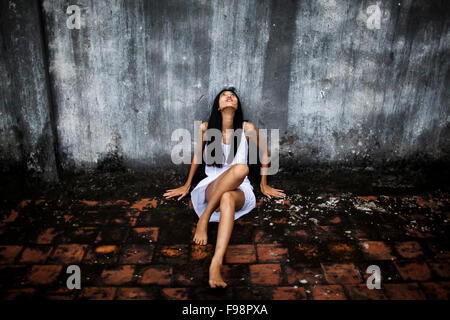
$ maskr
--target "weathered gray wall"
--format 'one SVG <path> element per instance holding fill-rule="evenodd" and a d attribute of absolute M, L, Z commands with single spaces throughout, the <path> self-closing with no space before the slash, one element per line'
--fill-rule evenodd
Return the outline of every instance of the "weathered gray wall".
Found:
<path fill-rule="evenodd" d="M 395 159 L 415 156 L 419 152 L 429 154 L 433 159 L 449 154 L 449 74 L 450 58 L 449 7 L 447 1 L 382 1 L 383 16 L 380 29 L 371 30 L 366 27 L 367 15 L 366 8 L 375 1 L 337 1 L 301 1 L 297 15 L 295 43 L 292 57 L 287 121 L 288 125 L 288 138 L 295 153 L 317 160 L 335 160 L 350 161 L 358 159 Z"/>
<path fill-rule="evenodd" d="M 39 7 L 36 1 L 0 1 L 0 73 L 1 77 L 0 88 L 0 161 L 3 172 L 17 167 L 22 170 L 28 170 L 47 180 L 53 180 L 57 178 L 54 137 L 52 126 L 54 122 L 51 116 L 51 111 L 47 89 L 46 72 L 39 18 Z"/>
<path fill-rule="evenodd" d="M 201 0 L 191 1 L 92 1 L 9 1 L 1 0 L 1 68 L 3 80 L 0 86 L 2 100 L 1 141 L 0 155 L 4 161 L 23 162 L 37 153 L 47 155 L 46 163 L 34 162 L 44 171 L 56 170 L 56 163 L 63 169 L 94 167 L 111 156 L 123 159 L 126 166 L 137 168 L 170 165 L 171 135 L 176 128 L 187 128 L 193 136 L 195 120 L 207 120 L 213 97 L 224 85 L 233 85 L 238 88 L 244 108 L 244 116 L 261 128 L 280 128 L 281 164 L 320 163 L 377 164 L 398 159 L 447 159 L 450 154 L 449 65 L 450 36 L 447 1 L 372 1 L 334 0 L 298 1 L 256 0 L 214 1 Z M 75 4 L 81 8 L 81 30 L 66 28 L 67 6 Z M 370 26 L 376 14 L 366 10 L 377 2 L 381 12 L 379 29 Z"/>

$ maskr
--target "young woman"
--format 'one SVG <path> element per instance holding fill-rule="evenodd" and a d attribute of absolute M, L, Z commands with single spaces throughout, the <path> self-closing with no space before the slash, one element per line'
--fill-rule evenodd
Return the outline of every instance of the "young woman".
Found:
<path fill-rule="evenodd" d="M 232 231 L 234 221 L 252 210 L 256 205 L 256 199 L 248 177 L 249 169 L 247 164 L 249 137 L 263 152 L 263 160 L 261 161 L 263 169 L 260 186 L 261 192 L 269 198 L 276 197 L 285 198 L 283 190 L 273 188 L 267 185 L 267 177 L 265 173 L 268 166 L 268 151 L 265 142 L 261 140 L 257 129 L 251 122 L 243 121 L 243 113 L 240 101 L 233 87 L 222 89 L 216 97 L 213 104 L 210 117 L 208 122 L 203 122 L 200 127 L 197 148 L 194 155 L 187 181 L 182 187 L 167 190 L 164 195 L 167 199 L 179 196 L 178 201 L 188 194 L 196 170 L 199 165 L 205 142 L 206 146 L 204 157 L 206 161 L 205 170 L 207 177 L 200 181 L 191 193 L 191 198 L 194 209 L 199 217 L 193 241 L 198 245 L 207 245 L 207 228 L 209 222 L 219 222 L 216 246 L 209 270 L 209 284 L 211 288 L 227 286 L 222 277 L 220 270 Z M 210 142 L 207 134 L 213 129 L 218 129 L 221 133 L 220 143 L 216 142 L 216 148 L 213 148 L 214 137 Z M 222 162 L 212 161 L 211 155 L 216 160 L 215 154 L 218 150 L 222 155 Z M 229 155 L 232 148 L 234 155 Z M 235 142 L 233 147 L 233 137 Z"/>

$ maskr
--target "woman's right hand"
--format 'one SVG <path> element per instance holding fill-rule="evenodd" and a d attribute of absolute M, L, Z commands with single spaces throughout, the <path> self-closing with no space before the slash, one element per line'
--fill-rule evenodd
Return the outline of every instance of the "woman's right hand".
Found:
<path fill-rule="evenodd" d="M 190 185 L 182 185 L 184 186 L 174 189 L 169 189 L 165 191 L 167 192 L 162 195 L 168 199 L 181 195 L 177 200 L 179 200 L 181 199 L 188 194 L 190 189 Z"/>

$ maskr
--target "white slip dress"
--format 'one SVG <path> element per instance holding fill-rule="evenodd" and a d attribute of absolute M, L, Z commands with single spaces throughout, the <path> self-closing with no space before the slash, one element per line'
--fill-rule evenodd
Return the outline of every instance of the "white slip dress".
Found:
<path fill-rule="evenodd" d="M 237 151 L 235 157 L 231 163 L 227 163 L 227 158 L 231 148 L 231 146 L 222 142 L 223 156 L 223 166 L 220 168 L 205 164 L 205 173 L 207 176 L 199 182 L 195 188 L 191 192 L 191 199 L 193 207 L 199 218 L 204 212 L 208 203 L 206 200 L 206 189 L 210 183 L 235 164 L 240 163 L 248 164 L 248 144 L 243 127 L 242 127 L 242 137 Z M 242 183 L 237 188 L 243 191 L 245 196 L 245 202 L 242 208 L 235 212 L 234 220 L 237 219 L 251 211 L 256 205 L 256 198 L 248 176 L 246 176 Z M 209 222 L 220 222 L 220 211 L 214 211 L 211 215 Z M 205 147 L 204 158 L 206 154 L 206 149 Z"/>

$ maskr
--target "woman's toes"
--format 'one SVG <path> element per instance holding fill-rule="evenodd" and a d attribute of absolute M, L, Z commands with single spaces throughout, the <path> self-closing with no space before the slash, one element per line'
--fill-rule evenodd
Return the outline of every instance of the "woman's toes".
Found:
<path fill-rule="evenodd" d="M 213 288 L 220 287 L 224 288 L 227 287 L 227 284 L 224 282 L 223 281 L 209 280 L 210 287 Z"/>
<path fill-rule="evenodd" d="M 193 242 L 198 245 L 205 245 L 207 244 L 207 240 L 205 239 L 194 237 Z"/>

